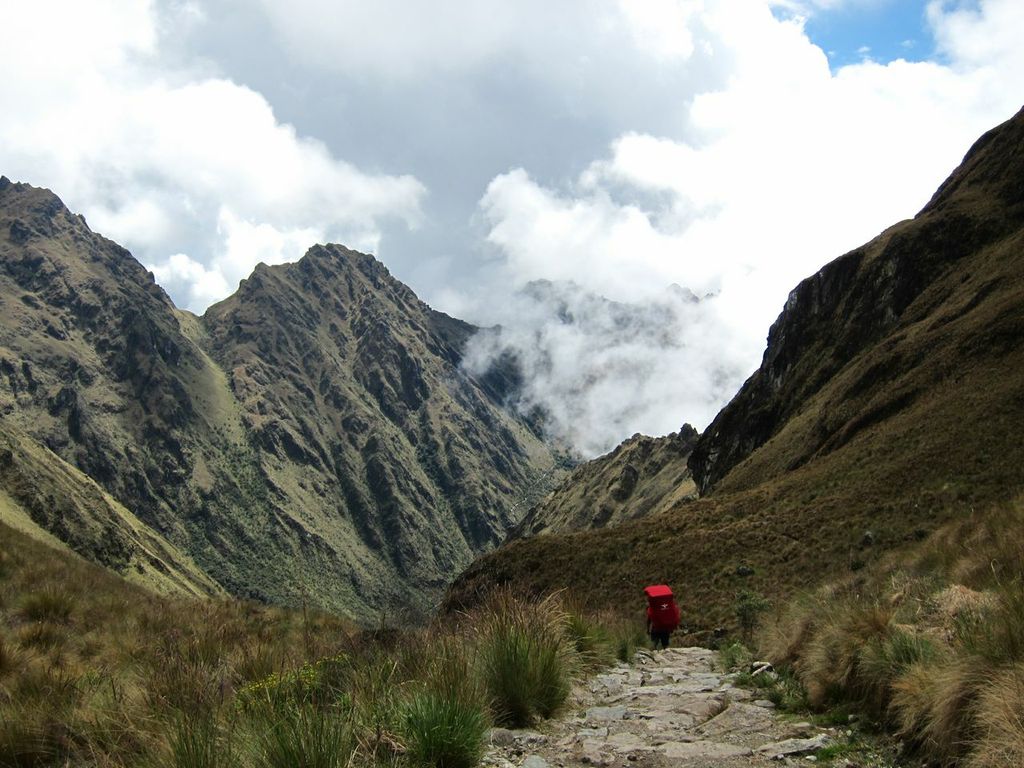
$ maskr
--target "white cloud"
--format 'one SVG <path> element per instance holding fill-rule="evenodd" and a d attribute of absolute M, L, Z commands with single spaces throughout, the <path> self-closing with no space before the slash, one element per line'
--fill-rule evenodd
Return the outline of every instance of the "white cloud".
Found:
<path fill-rule="evenodd" d="M 651 369 L 647 389 L 674 391 L 676 403 L 688 397 L 683 381 L 690 370 L 726 369 L 731 379 L 718 390 L 720 407 L 758 362 L 767 330 L 791 289 L 802 278 L 920 208 L 979 134 L 1019 109 L 1020 93 L 1010 84 L 1024 82 L 1024 60 L 1010 30 L 1024 28 L 1024 5 L 1007 0 L 984 2 L 974 11 L 948 10 L 934 2 L 928 14 L 948 63 L 895 61 L 885 65 L 867 61 L 832 72 L 825 55 L 804 36 L 800 19 L 781 20 L 749 3 L 739 15 L 732 3 L 706 3 L 701 22 L 718 40 L 694 32 L 694 49 L 709 45 L 728 66 L 727 87 L 691 95 L 688 112 L 690 139 L 631 132 L 616 139 L 606 157 L 595 159 L 572 184 L 561 187 L 540 184 L 521 168 L 494 178 L 480 204 L 490 242 L 500 251 L 509 285 L 540 278 L 573 280 L 610 298 L 634 300 L 672 282 L 715 297 L 699 306 L 715 317 L 687 317 L 721 342 L 719 346 L 685 346 Z M 593 387 L 614 390 L 625 414 L 631 402 L 643 410 L 644 392 L 614 367 L 595 377 Z M 548 384 L 542 388 L 552 412 L 587 402 L 572 390 Z M 679 414 L 667 409 L 662 421 L 646 428 L 660 434 L 679 428 Z M 598 430 L 576 438 L 591 451 L 608 436 Z M 694 407 L 689 418 L 702 428 L 716 410 Z M 589 413 L 575 418 L 578 425 L 601 421 Z M 522 340 L 512 343 L 521 352 L 528 347 Z M 624 424 L 620 439 L 633 431 Z"/>
<path fill-rule="evenodd" d="M 513 350 L 526 380 L 516 405 L 525 412 L 542 409 L 548 433 L 566 442 L 587 457 L 602 453 L 634 432 L 658 433 L 669 423 L 676 430 L 686 421 L 711 419 L 742 364 L 731 347 L 730 330 L 718 318 L 712 298 L 699 304 L 695 296 L 677 288 L 663 289 L 637 305 L 608 302 L 570 282 L 534 283 L 493 309 L 502 326 L 479 333 L 469 344 L 465 364 L 469 370 L 481 374 L 501 352 Z M 660 374 L 666 368 L 674 371 L 674 379 Z"/>
<path fill-rule="evenodd" d="M 504 340 L 534 356 L 530 401 L 545 406 L 587 451 L 601 450 L 634 431 L 668 432 L 688 419 L 700 427 L 758 361 L 767 329 L 796 281 L 920 207 L 978 134 L 1018 109 L 1024 73 L 1023 4 L 1015 0 L 929 3 L 928 16 L 939 51 L 933 62 L 862 62 L 833 71 L 825 54 L 804 36 L 803 17 L 892 0 L 522 0 L 442 0 L 429 4 L 402 1 L 262 0 L 255 16 L 233 0 L 99 0 L 91 4 L 51 1 L 0 5 L 6 50 L 0 72 L 0 115 L 0 172 L 55 189 L 97 229 L 131 247 L 181 302 L 198 310 L 231 290 L 256 262 L 294 259 L 314 241 L 330 239 L 372 251 L 432 216 L 399 255 L 404 267 L 426 278 L 415 290 L 470 320 L 505 324 Z M 558 328 L 547 311 L 512 298 L 513 289 L 537 278 L 572 281 L 611 298 L 660 305 L 665 285 L 675 282 L 711 298 L 666 320 L 679 344 L 654 343 L 648 328 L 634 342 L 610 333 L 605 315 L 577 308 L 593 327 Z"/>
<path fill-rule="evenodd" d="M 512 4 L 499 0 L 438 0 L 430 4 L 393 0 L 339 3 L 329 0 L 261 0 L 262 7 L 291 46 L 292 53 L 314 65 L 346 73 L 354 71 L 381 80 L 423 80 L 443 75 L 479 71 L 486 63 L 501 62 L 557 82 L 569 82 L 588 66 L 626 60 L 642 51 L 660 57 L 688 59 L 693 49 L 690 26 L 703 4 L 694 0 L 652 0 L 644 3 L 616 0 L 594 3 L 587 0 L 565 0 L 556 4 L 540 0 L 525 0 Z M 554 60 L 564 63 L 560 70 L 548 67 Z M 627 55 L 619 58 L 613 45 Z"/>
<path fill-rule="evenodd" d="M 0 26 L 5 32 L 5 55 L 0 67 L 0 102 L 18 107 L 0 112 L 0 168 L 9 176 L 54 189 L 98 230 L 126 245 L 168 282 L 178 300 L 197 311 L 230 292 L 260 259 L 277 261 L 298 258 L 318 238 L 342 239 L 355 244 L 377 244 L 381 220 L 396 219 L 416 225 L 425 188 L 415 178 L 367 173 L 332 155 L 320 141 L 298 135 L 293 127 L 279 121 L 263 95 L 230 80 L 168 66 L 159 57 L 161 18 L 151 3 L 108 0 L 99 3 L 49 2 L 6 4 L 0 9 Z M 175 8 L 176 20 L 201 18 L 201 10 L 191 5 Z"/>

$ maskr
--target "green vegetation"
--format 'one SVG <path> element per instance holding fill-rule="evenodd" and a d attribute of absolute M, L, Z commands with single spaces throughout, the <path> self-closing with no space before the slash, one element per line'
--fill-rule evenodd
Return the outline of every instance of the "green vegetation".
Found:
<path fill-rule="evenodd" d="M 793 602 L 761 635 L 764 652 L 806 688 L 808 704 L 817 711 L 864 714 L 872 725 L 894 732 L 917 754 L 932 764 L 991 768 L 1024 763 L 1024 581 L 1024 504 L 1024 500 L 975 514 L 939 529 L 908 558 L 895 559 L 862 577 L 837 584 Z"/>
<path fill-rule="evenodd" d="M 760 616 L 771 607 L 771 603 L 761 595 L 748 589 L 741 589 L 737 592 L 733 607 L 733 611 L 744 639 L 749 642 L 753 632 L 760 622 Z"/>
<path fill-rule="evenodd" d="M 334 617 L 313 611 L 292 611 L 242 602 L 198 601 L 161 597 L 127 583 L 113 574 L 0 525 L 0 766 L 76 765 L 247 768 L 302 766 L 386 765 L 395 768 L 468 768 L 478 763 L 492 724 L 530 725 L 559 711 L 568 698 L 572 677 L 607 664 L 642 631 L 622 620 L 566 608 L 558 596 L 531 601 L 502 590 L 486 606 L 419 630 L 366 632 Z"/>
<path fill-rule="evenodd" d="M 490 604 L 478 625 L 480 667 L 485 687 L 491 699 L 496 723 L 518 727 L 527 726 L 537 719 L 549 717 L 558 711 L 568 696 L 570 684 L 570 638 L 566 630 L 567 617 L 553 597 L 537 603 L 526 603 L 518 599 L 510 592 L 502 590 L 494 593 Z"/>

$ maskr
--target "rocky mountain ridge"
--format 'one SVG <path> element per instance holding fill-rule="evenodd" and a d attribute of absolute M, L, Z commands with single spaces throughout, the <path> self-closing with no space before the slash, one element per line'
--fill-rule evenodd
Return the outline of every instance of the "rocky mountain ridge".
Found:
<path fill-rule="evenodd" d="M 43 447 L 85 474 L 173 549 L 196 563 L 213 589 L 279 602 L 307 601 L 369 621 L 381 610 L 427 611 L 450 578 L 474 556 L 499 542 L 513 522 L 559 472 L 549 450 L 521 419 L 503 407 L 502 375 L 484 381 L 465 374 L 460 365 L 462 349 L 476 328 L 430 309 L 373 258 L 338 246 L 315 246 L 296 264 L 258 267 L 235 294 L 200 317 L 178 310 L 149 274 L 126 250 L 94 233 L 52 193 L 0 179 L 0 407 L 6 429 Z"/>
<path fill-rule="evenodd" d="M 788 453 L 787 471 L 839 448 L 859 432 L 909 407 L 922 393 L 924 386 L 904 387 L 877 398 L 879 386 L 896 382 L 908 369 L 920 366 L 937 350 L 919 346 L 907 353 L 909 333 L 921 333 L 920 322 L 933 331 L 976 311 L 1012 287 L 1002 274 L 1006 264 L 994 264 L 979 275 L 970 262 L 982 260 L 989 248 L 1005 246 L 1010 260 L 1024 209 L 1024 117 L 1024 113 L 982 136 L 914 220 L 892 227 L 870 243 L 835 260 L 792 290 L 781 315 L 771 328 L 762 365 L 708 427 L 691 455 L 690 466 L 702 495 L 708 493 L 761 446 L 773 438 L 866 349 L 888 338 L 885 352 L 831 397 L 836 408 L 822 408 L 815 424 Z M 1011 325 L 996 335 L 990 327 L 982 332 L 1000 346 L 1013 341 L 1017 331 Z M 744 471 L 730 479 L 730 488 L 748 487 L 766 476 L 762 472 L 741 480 Z M 996 319 L 1003 325 L 1009 320 L 1005 312 Z M 869 406 L 864 410 L 850 408 L 852 403 Z"/>

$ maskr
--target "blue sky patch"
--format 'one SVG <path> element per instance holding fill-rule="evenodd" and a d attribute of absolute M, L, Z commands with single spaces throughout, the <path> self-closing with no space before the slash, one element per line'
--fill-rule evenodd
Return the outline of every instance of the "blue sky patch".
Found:
<path fill-rule="evenodd" d="M 912 61 L 927 59 L 934 54 L 934 41 L 925 18 L 926 0 L 878 0 L 874 2 L 850 4 L 830 11 L 818 11 L 807 20 L 805 30 L 811 40 L 825 51 L 833 69 L 868 59 L 885 63 L 901 58 Z"/>

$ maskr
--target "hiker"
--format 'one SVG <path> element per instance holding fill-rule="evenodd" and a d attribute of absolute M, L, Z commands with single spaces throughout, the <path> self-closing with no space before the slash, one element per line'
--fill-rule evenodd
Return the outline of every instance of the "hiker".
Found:
<path fill-rule="evenodd" d="M 674 600 L 673 593 L 667 585 L 653 585 L 644 588 L 644 593 L 647 598 L 647 630 L 656 650 L 660 645 L 666 649 L 669 645 L 670 635 L 680 624 L 680 611 Z"/>

